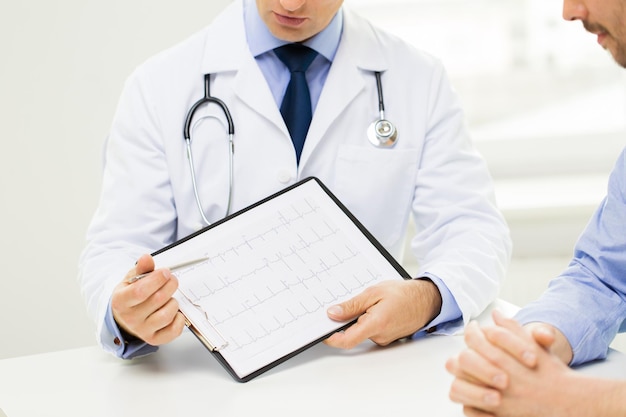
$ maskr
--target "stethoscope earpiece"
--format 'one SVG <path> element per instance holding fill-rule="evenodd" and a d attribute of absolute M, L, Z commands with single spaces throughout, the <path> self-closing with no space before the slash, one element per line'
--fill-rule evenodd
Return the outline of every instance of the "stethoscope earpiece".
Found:
<path fill-rule="evenodd" d="M 379 113 L 380 115 L 378 119 L 373 121 L 369 126 L 367 130 L 367 136 L 371 144 L 377 147 L 393 147 L 397 141 L 397 130 L 394 124 L 385 118 L 384 111 L 384 103 L 381 79 L 381 73 L 376 70 L 375 75 L 378 93 Z"/>

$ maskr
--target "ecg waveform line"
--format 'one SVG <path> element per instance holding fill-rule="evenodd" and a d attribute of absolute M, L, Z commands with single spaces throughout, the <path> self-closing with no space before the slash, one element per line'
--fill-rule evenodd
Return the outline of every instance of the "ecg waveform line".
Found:
<path fill-rule="evenodd" d="M 226 250 L 207 251 L 209 260 L 184 270 L 178 273 L 181 293 L 194 305 L 202 311 L 212 326 L 227 337 L 228 350 L 236 351 L 263 342 L 269 347 L 274 337 L 288 337 L 294 324 L 320 313 L 325 315 L 325 307 L 343 300 L 381 278 L 380 274 L 370 267 L 366 257 L 360 253 L 309 197 L 302 202 L 291 204 L 289 208 L 280 210 L 253 224 L 246 227 L 247 233 L 236 236 Z M 222 249 L 225 242 L 219 242 Z"/>

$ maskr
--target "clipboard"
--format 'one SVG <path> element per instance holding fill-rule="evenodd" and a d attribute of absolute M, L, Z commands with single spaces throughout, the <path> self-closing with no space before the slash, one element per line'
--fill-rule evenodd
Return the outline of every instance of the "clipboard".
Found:
<path fill-rule="evenodd" d="M 176 263 L 192 258 L 209 257 L 206 261 L 178 270 L 175 274 L 180 285 L 174 296 L 190 330 L 237 382 L 247 382 L 356 322 L 336 322 L 327 317 L 326 308 L 355 296 L 368 287 L 384 280 L 412 278 L 401 266 L 324 184 L 317 177 L 309 177 L 274 194 L 152 254 L 158 267 Z"/>

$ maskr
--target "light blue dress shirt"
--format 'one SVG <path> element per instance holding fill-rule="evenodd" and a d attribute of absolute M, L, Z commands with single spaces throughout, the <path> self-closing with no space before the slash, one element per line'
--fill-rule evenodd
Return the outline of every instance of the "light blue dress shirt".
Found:
<path fill-rule="evenodd" d="M 279 108 L 290 78 L 290 72 L 275 54 L 272 49 L 288 43 L 273 36 L 261 18 L 254 0 L 244 0 L 244 21 L 249 49 L 254 57 L 268 84 Z M 341 8 L 324 30 L 312 38 L 302 43 L 319 53 L 307 71 L 306 75 L 310 90 L 313 112 L 314 112 L 322 90 L 341 39 L 343 24 L 343 12 Z M 456 329 L 463 316 L 459 307 L 451 293 L 440 278 L 435 276 L 427 276 L 439 289 L 442 299 L 442 309 L 439 315 L 421 331 L 415 334 L 414 338 L 420 337 L 426 333 L 426 329 L 442 334 L 448 333 L 447 328 Z M 118 327 L 113 317 L 110 302 L 105 320 L 107 328 L 116 338 L 119 343 L 116 355 L 126 359 L 144 355 L 155 351 L 157 348 L 141 341 L 125 338 Z M 373 74 L 371 82 L 376 82 Z M 377 102 L 373 102 L 371 106 L 376 106 Z"/>
<path fill-rule="evenodd" d="M 267 81 L 278 107 L 280 106 L 290 79 L 290 72 L 272 50 L 288 43 L 273 36 L 259 15 L 255 0 L 245 0 L 243 4 L 247 41 L 249 48 Z M 320 33 L 302 43 L 319 53 L 306 72 L 307 82 L 309 86 L 312 104 L 311 110 L 315 111 L 321 92 L 340 42 L 343 25 L 343 13 L 341 8 L 326 28 Z"/>
<path fill-rule="evenodd" d="M 617 332 L 625 330 L 626 310 L 626 149 L 621 154 L 610 176 L 607 195 L 591 219 L 576 245 L 573 259 L 565 271 L 551 281 L 547 290 L 539 299 L 523 308 L 515 317 L 522 325 L 531 322 L 543 322 L 551 324 L 564 333 L 573 349 L 573 359 L 570 365 L 577 365 L 593 360 L 605 358 L 610 344 Z"/>

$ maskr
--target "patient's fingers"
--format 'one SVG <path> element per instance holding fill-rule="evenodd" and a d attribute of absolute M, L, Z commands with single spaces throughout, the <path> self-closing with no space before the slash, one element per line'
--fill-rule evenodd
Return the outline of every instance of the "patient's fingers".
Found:
<path fill-rule="evenodd" d="M 537 364 L 537 352 L 538 346 L 529 331 L 525 329 L 514 320 L 504 317 L 499 311 L 494 310 L 492 314 L 496 326 L 492 326 L 484 328 L 484 333 L 487 340 L 496 346 L 502 349 L 529 368 L 534 368 Z"/>

